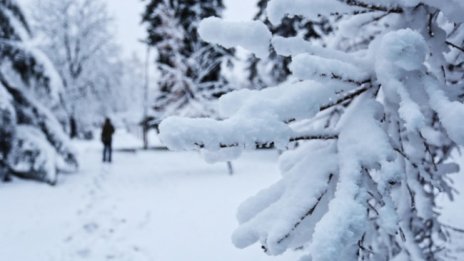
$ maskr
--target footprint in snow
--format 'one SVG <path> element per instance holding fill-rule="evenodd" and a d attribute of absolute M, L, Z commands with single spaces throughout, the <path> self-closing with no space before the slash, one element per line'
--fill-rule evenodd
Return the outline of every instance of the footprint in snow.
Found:
<path fill-rule="evenodd" d="M 83 226 L 84 230 L 89 233 L 93 233 L 99 228 L 98 224 L 94 223 L 88 223 Z"/>
<path fill-rule="evenodd" d="M 83 248 L 85 249 L 81 249 L 76 252 L 77 255 L 82 258 L 88 258 L 91 254 L 91 250 L 87 248 Z"/>

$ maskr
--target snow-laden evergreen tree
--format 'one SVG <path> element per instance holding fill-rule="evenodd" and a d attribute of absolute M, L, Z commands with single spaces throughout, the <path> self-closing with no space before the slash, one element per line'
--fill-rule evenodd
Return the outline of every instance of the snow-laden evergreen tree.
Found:
<path fill-rule="evenodd" d="M 436 205 L 436 197 L 443 194 L 453 198 L 450 176 L 460 168 L 450 155 L 458 145 L 464 145 L 463 75 L 462 71 L 464 35 L 464 2 L 457 0 L 381 0 L 311 0 L 271 0 L 267 8 L 268 19 L 278 25 L 283 18 L 298 15 L 310 19 L 334 16 L 341 18 L 327 47 L 296 37 L 272 36 L 266 25 L 260 22 L 227 22 L 215 17 L 202 20 L 199 31 L 203 39 L 227 47 L 239 45 L 253 52 L 260 58 L 268 58 L 271 45 L 279 55 L 293 58 L 289 68 L 296 81 L 258 91 L 242 90 L 225 95 L 220 100 L 220 111 L 225 120 L 172 117 L 161 123 L 161 138 L 171 149 L 200 149 L 209 160 L 227 160 L 239 156 L 242 150 L 272 144 L 281 149 L 298 140 L 301 145 L 282 154 L 280 161 L 282 179 L 243 203 L 238 212 L 239 227 L 233 235 L 233 243 L 242 249 L 258 242 L 268 255 L 278 255 L 289 249 L 301 249 L 306 252 L 302 260 L 324 261 L 341 260 L 441 260 L 449 239 L 447 228 L 438 218 L 440 210 Z"/>
<path fill-rule="evenodd" d="M 15 0 L 0 0 L 0 153 L 0 176 L 7 180 L 12 175 L 48 182 L 52 184 L 56 182 L 57 173 L 61 171 L 72 171 L 76 169 L 77 163 L 74 153 L 69 145 L 68 140 L 56 118 L 51 114 L 48 108 L 59 103 L 59 95 L 62 89 L 62 83 L 60 78 L 48 58 L 36 48 L 30 44 L 30 29 L 20 7 Z M 41 104 L 47 101 L 47 106 Z"/>
<path fill-rule="evenodd" d="M 275 25 L 270 22 L 266 15 L 266 8 L 269 0 L 259 0 L 257 4 L 258 12 L 253 19 L 263 21 L 268 27 L 272 34 L 284 37 L 291 37 L 300 36 L 306 40 L 320 40 L 321 37 L 331 32 L 331 25 L 327 19 L 321 17 L 313 21 L 305 19 L 301 16 L 286 17 L 282 19 L 282 21 Z M 278 55 L 272 47 L 269 57 L 266 59 L 259 59 L 253 55 L 250 56 L 247 61 L 247 67 L 248 79 L 251 89 L 260 89 L 271 86 L 276 85 L 285 81 L 291 73 L 288 67 L 291 61 L 290 57 Z"/>
<path fill-rule="evenodd" d="M 158 91 L 155 95 L 153 117 L 159 120 L 170 115 L 206 116 L 214 113 L 209 101 L 214 100 L 229 91 L 227 81 L 221 72 L 222 68 L 230 62 L 231 52 L 217 46 L 206 43 L 199 38 L 197 31 L 198 24 L 203 18 L 211 16 L 220 16 L 224 8 L 221 0 L 204 0 L 200 1 L 186 0 L 153 0 L 148 3 L 142 20 L 148 25 L 148 37 L 147 42 L 149 46 L 154 47 L 158 53 L 156 62 L 160 75 L 158 82 Z"/>

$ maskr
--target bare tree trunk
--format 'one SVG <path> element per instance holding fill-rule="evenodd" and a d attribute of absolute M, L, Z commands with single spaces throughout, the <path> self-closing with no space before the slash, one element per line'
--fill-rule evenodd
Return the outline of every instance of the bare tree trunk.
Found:
<path fill-rule="evenodd" d="M 229 161 L 227 161 L 227 163 L 228 171 L 229 175 L 233 175 L 234 174 L 234 170 L 231 162 Z"/>
<path fill-rule="evenodd" d="M 145 83 L 144 90 L 143 95 L 144 93 L 143 102 L 143 145 L 145 150 L 149 149 L 148 148 L 148 143 L 147 134 L 149 129 L 148 126 L 148 110 L 149 80 L 149 72 L 150 68 L 149 64 L 150 60 L 150 47 L 151 46 L 147 45 L 146 53 L 145 68 Z"/>

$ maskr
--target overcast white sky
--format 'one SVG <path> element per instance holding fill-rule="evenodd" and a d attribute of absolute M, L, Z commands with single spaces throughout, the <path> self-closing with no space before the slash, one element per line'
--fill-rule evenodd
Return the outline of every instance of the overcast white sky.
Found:
<path fill-rule="evenodd" d="M 134 52 L 141 54 L 143 54 L 144 48 L 143 44 L 138 41 L 144 38 L 145 31 L 143 25 L 140 24 L 141 14 L 143 11 L 145 3 L 139 0 L 106 0 L 110 14 L 114 17 L 116 29 L 116 38 L 126 54 L 129 55 Z"/>
<path fill-rule="evenodd" d="M 134 51 L 143 57 L 146 48 L 138 41 L 144 38 L 145 31 L 143 25 L 140 24 L 140 16 L 143 11 L 147 1 L 135 0 L 105 0 L 107 3 L 109 11 L 115 19 L 116 33 L 117 33 L 116 38 L 126 55 L 131 55 Z M 224 17 L 229 20 L 251 20 L 256 11 L 256 4 L 257 0 L 224 0 L 224 4 L 226 5 L 226 10 Z M 26 9 L 34 0 L 18 0 Z"/>
<path fill-rule="evenodd" d="M 138 41 L 144 38 L 145 33 L 143 25 L 140 24 L 141 16 L 147 1 L 135 0 L 106 0 L 110 14 L 115 18 L 116 34 L 116 39 L 121 46 L 125 54 L 129 56 L 134 52 L 138 53 L 142 58 L 146 48 Z M 257 0 L 224 0 L 224 4 L 226 5 L 226 10 L 224 17 L 229 20 L 251 20 L 256 11 L 256 4 Z M 34 0 L 19 0 L 19 2 L 23 4 L 26 9 Z"/>

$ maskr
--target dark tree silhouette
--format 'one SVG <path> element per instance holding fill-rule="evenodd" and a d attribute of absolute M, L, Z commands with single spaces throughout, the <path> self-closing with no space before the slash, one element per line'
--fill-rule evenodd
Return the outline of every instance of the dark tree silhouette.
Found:
<path fill-rule="evenodd" d="M 213 16 L 220 16 L 224 8 L 222 0 L 195 1 L 191 0 L 154 0 L 148 2 L 142 19 L 148 26 L 148 33 L 147 44 L 155 48 L 158 53 L 156 63 L 160 72 L 160 77 L 158 83 L 158 91 L 154 101 L 152 118 L 155 122 L 167 116 L 178 114 L 182 115 L 199 116 L 213 115 L 214 111 L 208 105 L 209 101 L 216 99 L 230 90 L 221 69 L 230 62 L 232 52 L 205 42 L 200 39 L 197 32 L 198 24 L 202 18 Z"/>

